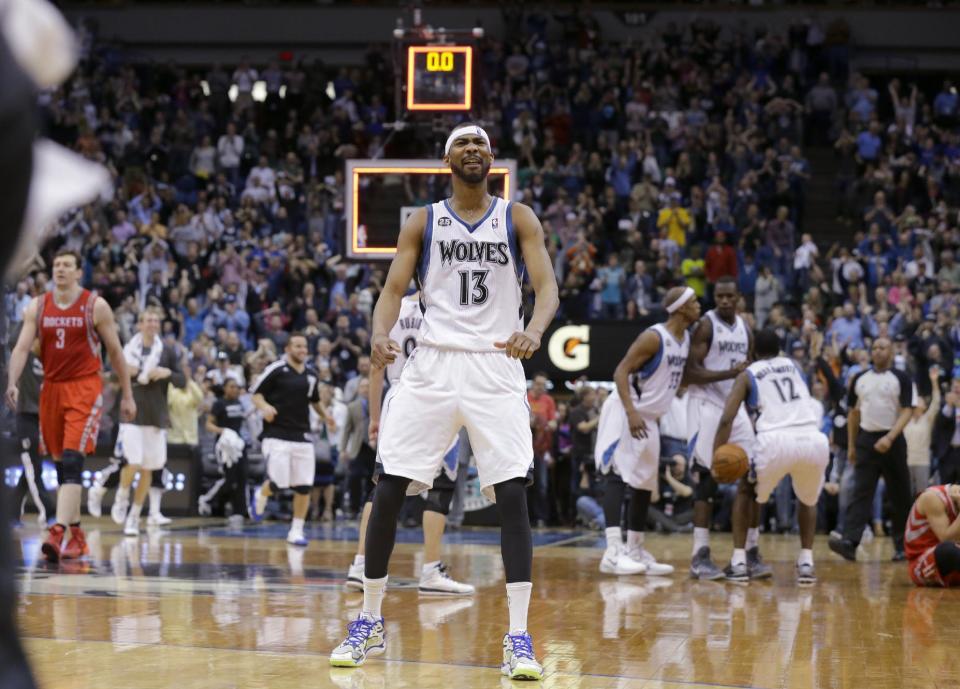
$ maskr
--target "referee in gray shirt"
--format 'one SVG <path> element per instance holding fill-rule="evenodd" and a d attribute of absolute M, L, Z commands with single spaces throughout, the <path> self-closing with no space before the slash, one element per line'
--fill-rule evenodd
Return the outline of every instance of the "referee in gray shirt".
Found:
<path fill-rule="evenodd" d="M 855 560 L 857 546 L 871 515 L 873 499 L 879 478 L 883 476 L 892 509 L 893 540 L 895 548 L 894 561 L 904 560 L 904 530 L 912 499 L 910 476 L 906 456 L 906 444 L 902 432 L 909 420 L 916 402 L 915 385 L 907 374 L 892 367 L 893 357 L 892 345 L 889 339 L 881 337 L 874 340 L 872 348 L 872 367 L 856 375 L 851 381 L 848 398 L 848 461 L 854 465 L 854 489 L 847 509 L 843 538 L 830 538 L 829 548 L 849 560 Z"/>

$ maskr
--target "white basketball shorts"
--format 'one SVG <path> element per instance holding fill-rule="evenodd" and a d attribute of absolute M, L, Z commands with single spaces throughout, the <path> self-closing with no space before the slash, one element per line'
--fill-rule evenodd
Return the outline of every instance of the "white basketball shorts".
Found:
<path fill-rule="evenodd" d="M 631 435 L 626 414 L 621 401 L 614 390 L 603 405 L 597 436 L 597 444 L 595 450 L 595 463 L 598 470 L 605 475 L 613 471 L 630 487 L 640 490 L 653 490 L 657 487 L 659 465 L 660 445 L 659 427 L 657 419 L 644 417 L 646 425 L 646 438 L 635 438 Z"/>
<path fill-rule="evenodd" d="M 167 450 L 166 429 L 155 427 L 121 423 L 119 427 L 117 441 L 118 454 L 126 459 L 129 464 L 149 470 L 159 470 L 164 468 L 167 462 Z"/>
<path fill-rule="evenodd" d="M 711 469 L 714 443 L 716 435 L 723 412 L 723 408 L 708 400 L 692 397 L 688 403 L 688 427 L 690 435 L 694 461 L 700 466 L 706 469 Z M 748 458 L 752 458 L 755 450 L 755 433 L 750 418 L 745 408 L 742 404 L 733 422 L 728 442 L 740 446 L 747 454 Z"/>
<path fill-rule="evenodd" d="M 533 464 L 532 437 L 525 377 L 521 362 L 500 352 L 471 352 L 420 346 L 414 350 L 404 367 L 399 381 L 389 391 L 384 401 L 378 446 L 378 460 L 382 463 L 384 473 L 412 479 L 407 493 L 413 495 L 431 488 L 461 427 L 466 429 L 476 461 L 482 491 L 488 499 L 495 500 L 493 486 L 509 479 L 526 477 Z"/>
<path fill-rule="evenodd" d="M 830 459 L 829 441 L 817 426 L 810 425 L 761 432 L 757 434 L 756 454 L 753 460 L 753 468 L 756 480 L 757 502 L 766 503 L 779 482 L 789 473 L 791 477 L 794 492 L 799 501 L 808 506 L 816 505 L 825 481 L 825 471 Z"/>
<path fill-rule="evenodd" d="M 313 486 L 315 474 L 315 460 L 313 443 L 292 441 L 274 438 L 264 438 L 261 444 L 261 449 L 266 461 L 268 478 L 281 489 L 302 486 Z"/>

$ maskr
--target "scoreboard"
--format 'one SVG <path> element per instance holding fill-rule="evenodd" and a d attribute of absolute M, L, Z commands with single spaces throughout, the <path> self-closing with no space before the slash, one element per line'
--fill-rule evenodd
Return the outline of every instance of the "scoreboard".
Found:
<path fill-rule="evenodd" d="M 406 107 L 408 111 L 441 111 L 445 112 L 470 111 L 473 103 L 473 65 L 474 51 L 473 46 L 445 45 L 407 46 L 406 95 Z"/>

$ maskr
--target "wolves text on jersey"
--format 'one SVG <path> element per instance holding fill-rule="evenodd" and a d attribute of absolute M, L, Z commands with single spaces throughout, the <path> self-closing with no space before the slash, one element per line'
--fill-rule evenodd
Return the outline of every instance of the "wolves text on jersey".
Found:
<path fill-rule="evenodd" d="M 504 242 L 491 242 L 487 241 L 475 242 L 467 242 L 454 239 L 455 240 L 439 240 L 438 245 L 442 264 L 452 264 L 454 260 L 461 263 L 470 262 L 479 264 L 488 263 L 493 263 L 501 265 L 506 265 L 510 263 L 508 243 Z"/>
<path fill-rule="evenodd" d="M 718 344 L 719 353 L 723 354 L 734 353 L 746 355 L 748 352 L 748 343 L 722 340 Z"/>
<path fill-rule="evenodd" d="M 684 367 L 688 356 L 676 354 L 667 354 L 667 365 L 670 367 Z"/>

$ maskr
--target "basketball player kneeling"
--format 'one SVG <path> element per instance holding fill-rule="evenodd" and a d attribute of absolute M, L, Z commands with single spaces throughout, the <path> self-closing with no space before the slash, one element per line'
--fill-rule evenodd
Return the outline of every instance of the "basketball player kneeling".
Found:
<path fill-rule="evenodd" d="M 949 587 L 960 587 L 960 484 L 931 486 L 919 496 L 912 507 L 905 530 L 905 550 L 911 580 L 918 586 Z"/>
<path fill-rule="evenodd" d="M 743 402 L 759 414 L 756 424 L 757 438 L 752 480 L 741 481 L 739 489 L 764 504 L 783 477 L 790 474 L 798 502 L 801 548 L 797 564 L 797 577 L 800 584 L 813 584 L 816 580 L 812 551 L 816 525 L 816 507 L 824 482 L 824 473 L 829 460 L 829 444 L 827 438 L 819 429 L 819 417 L 803 375 L 793 360 L 780 355 L 779 338 L 773 330 L 765 329 L 755 336 L 755 352 L 758 359 L 738 376 L 728 397 L 714 441 L 714 451 L 728 442 L 733 423 Z M 745 550 L 747 526 L 750 514 L 749 500 L 739 500 L 733 516 L 734 550 L 727 578 L 736 581 L 749 581 Z"/>

